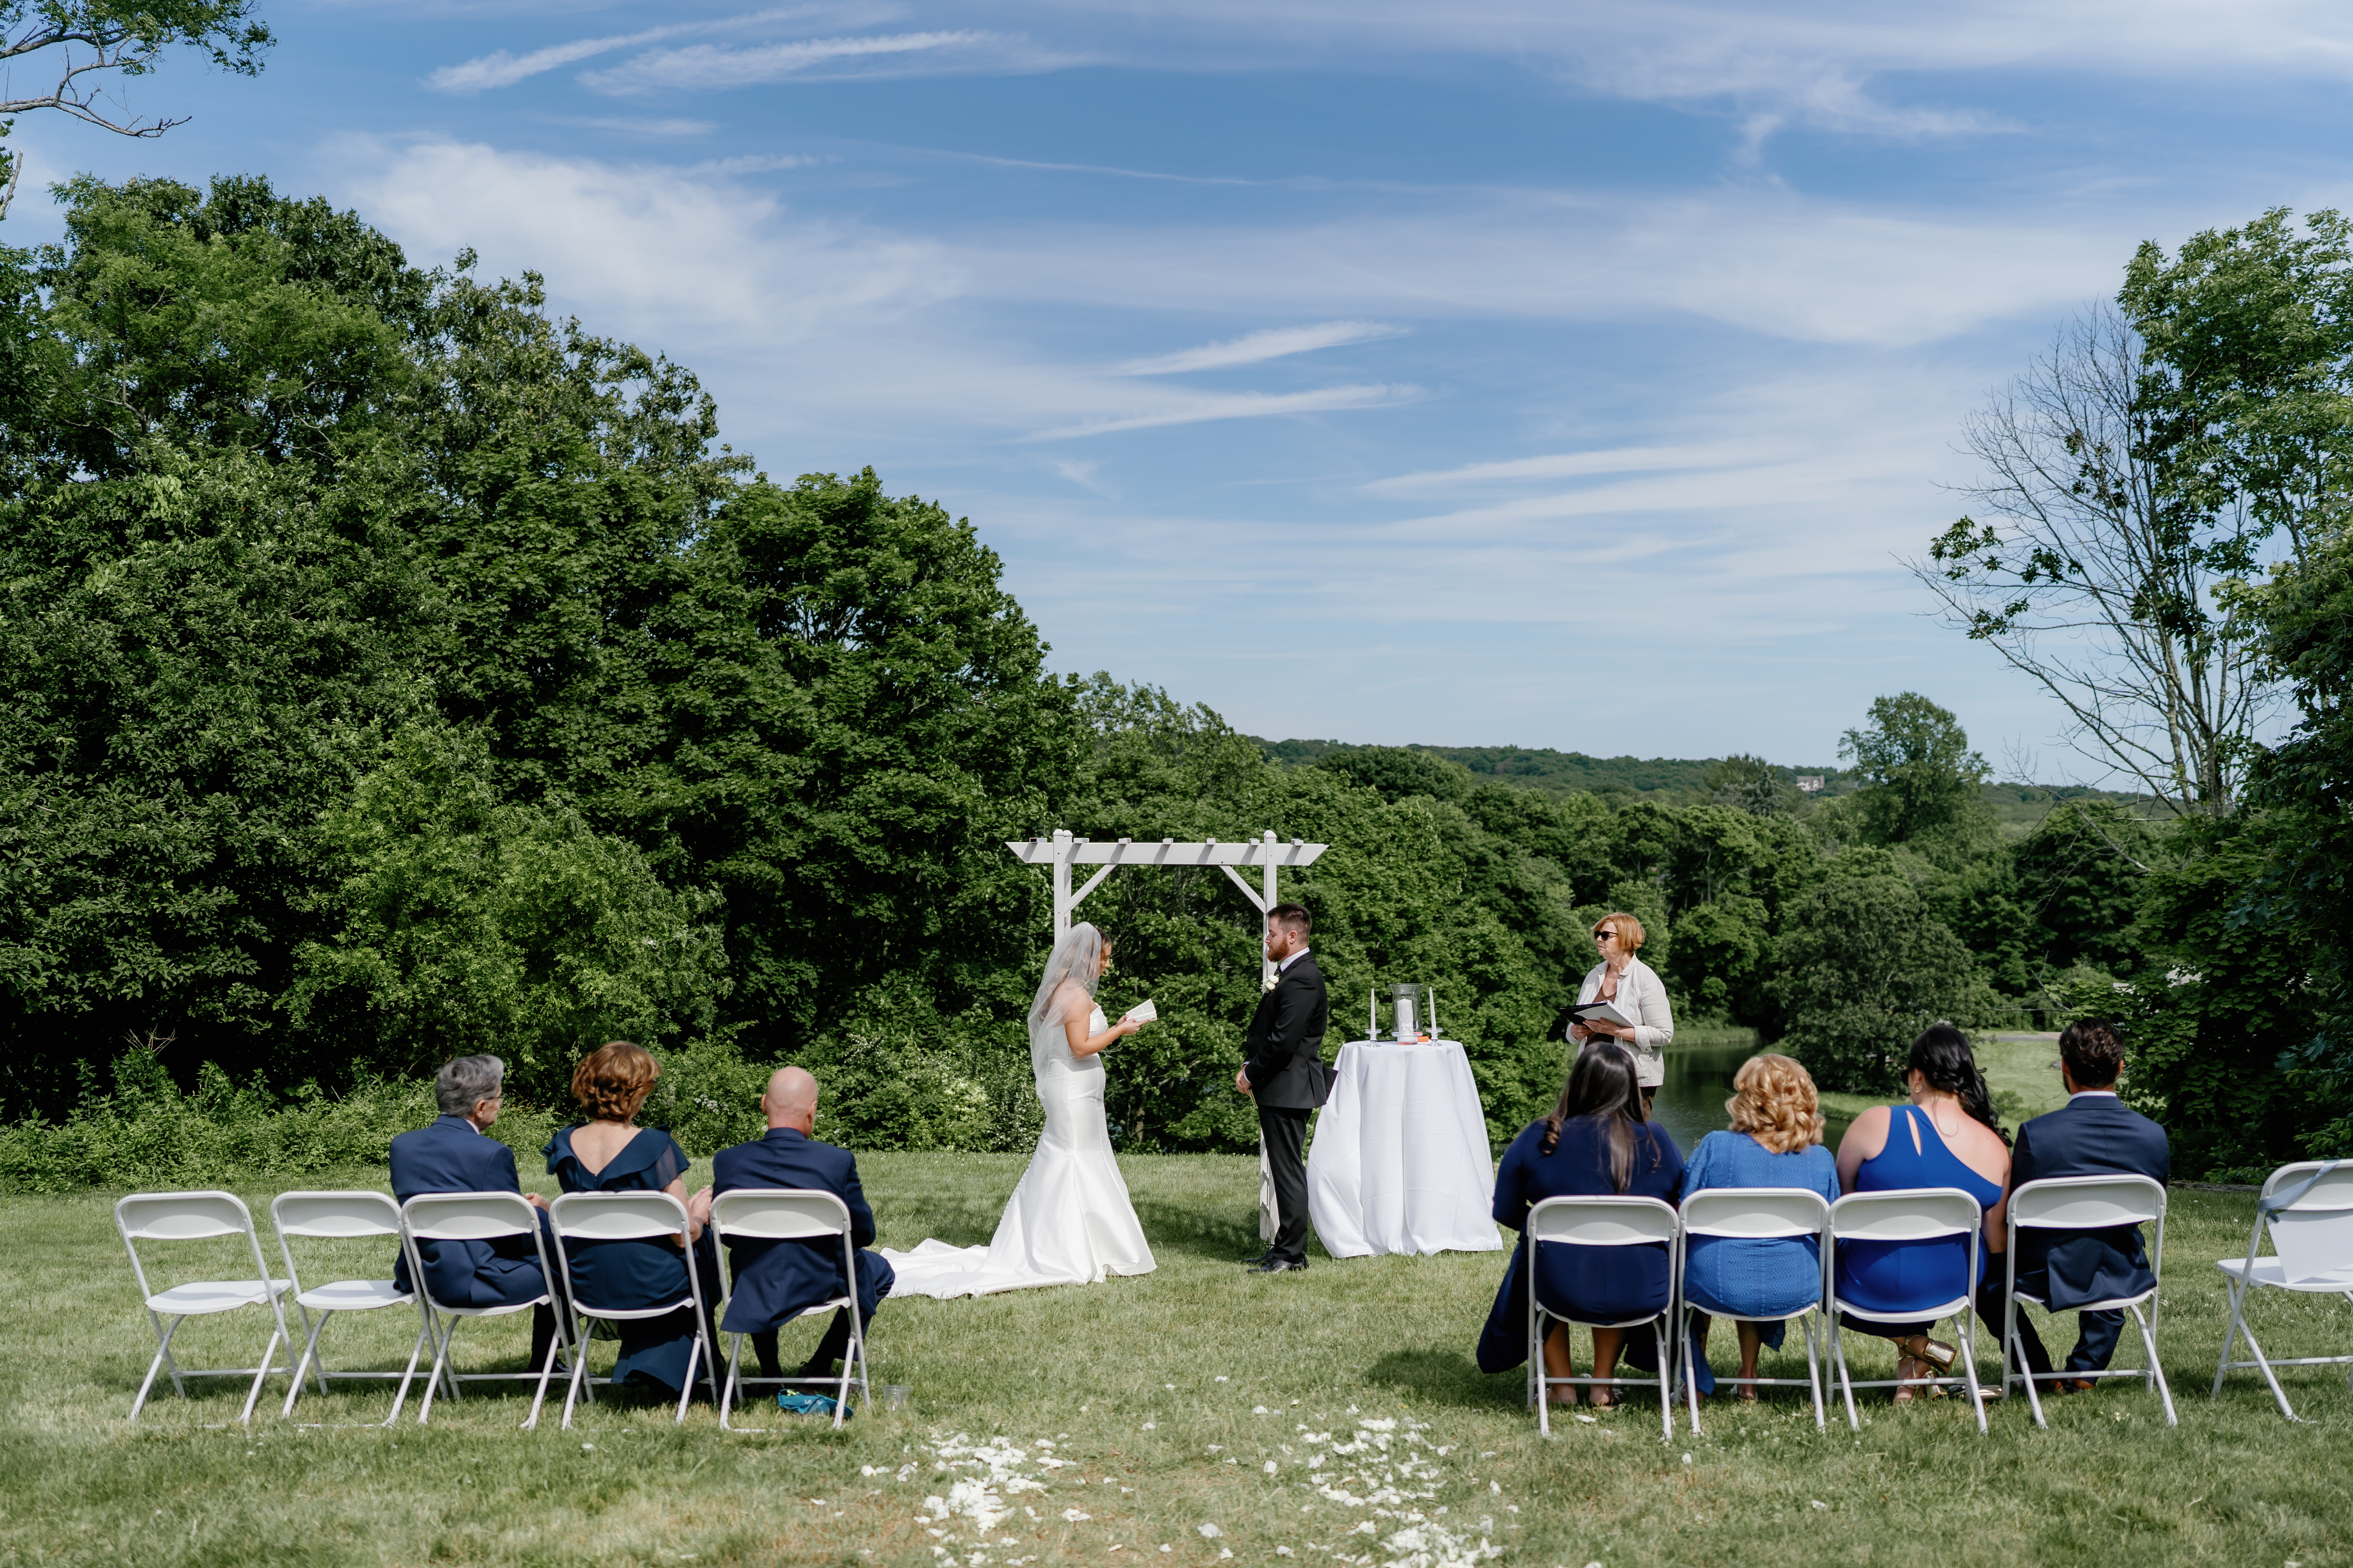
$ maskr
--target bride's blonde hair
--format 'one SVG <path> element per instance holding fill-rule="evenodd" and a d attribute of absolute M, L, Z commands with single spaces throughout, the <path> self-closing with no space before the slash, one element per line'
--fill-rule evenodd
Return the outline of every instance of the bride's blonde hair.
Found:
<path fill-rule="evenodd" d="M 1055 947 L 1028 1016 L 1031 1023 L 1043 1022 L 1050 1014 L 1053 997 L 1065 979 L 1073 982 L 1092 996 L 1097 984 L 1100 956 L 1112 945 L 1092 923 L 1081 922 L 1072 928 Z"/>

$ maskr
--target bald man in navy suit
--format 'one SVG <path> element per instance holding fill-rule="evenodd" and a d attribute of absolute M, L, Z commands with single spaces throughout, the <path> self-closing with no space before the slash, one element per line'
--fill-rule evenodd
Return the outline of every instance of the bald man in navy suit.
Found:
<path fill-rule="evenodd" d="M 747 1187 L 828 1191 L 841 1198 L 850 1215 L 860 1322 L 869 1325 L 896 1280 L 889 1261 L 865 1249 L 876 1239 L 876 1226 L 850 1152 L 812 1137 L 819 1086 L 805 1069 L 788 1066 L 773 1074 L 761 1103 L 769 1129 L 761 1139 L 722 1151 L 713 1159 L 713 1180 L 689 1205 L 701 1222 L 708 1223 L 712 1196 Z M 806 1309 L 849 1294 L 839 1238 L 733 1241 L 728 1243 L 735 1284 L 721 1329 L 750 1334 L 764 1379 L 780 1377 L 776 1330 Z M 838 1310 L 814 1352 L 794 1375 L 810 1380 L 834 1376 L 833 1363 L 847 1353 L 849 1333 L 849 1314 Z"/>

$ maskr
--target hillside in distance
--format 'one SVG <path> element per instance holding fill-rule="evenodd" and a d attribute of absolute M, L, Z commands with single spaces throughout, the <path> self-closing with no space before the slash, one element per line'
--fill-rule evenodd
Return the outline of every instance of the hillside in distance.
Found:
<path fill-rule="evenodd" d="M 1512 746 L 1457 747 L 1413 745 L 1403 748 L 1460 763 L 1475 775 L 1555 794 L 1706 795 L 1708 771 L 1719 759 L 1640 759 L 1630 756 L 1598 758 L 1579 752 Z M 1360 749 L 1340 741 L 1295 739 L 1271 742 L 1250 736 L 1270 761 L 1283 766 L 1310 765 L 1329 754 Z M 1836 768 L 1826 766 L 1783 766 L 1778 771 L 1791 782 L 1800 775 L 1821 776 L 1826 795 L 1850 792 L 1854 783 Z"/>

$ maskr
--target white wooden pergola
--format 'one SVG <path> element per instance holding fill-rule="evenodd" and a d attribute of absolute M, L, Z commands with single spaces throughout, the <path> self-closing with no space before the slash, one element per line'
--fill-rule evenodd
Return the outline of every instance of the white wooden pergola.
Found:
<path fill-rule="evenodd" d="M 1068 829 L 1057 829 L 1051 837 L 1008 842 L 1007 847 L 1024 863 L 1052 867 L 1054 910 L 1053 936 L 1057 945 L 1071 928 L 1074 910 L 1118 867 L 1219 867 L 1263 916 L 1279 902 L 1277 874 L 1280 867 L 1302 868 L 1313 864 L 1329 847 L 1295 838 L 1282 843 L 1270 828 L 1260 837 L 1229 842 L 1137 841 L 1127 838 L 1103 842 L 1074 837 Z M 1084 883 L 1073 889 L 1073 866 L 1100 866 Z M 1261 872 L 1261 887 L 1254 889 L 1236 868 L 1257 867 Z M 1262 984 L 1272 980 L 1272 964 L 1262 959 Z"/>

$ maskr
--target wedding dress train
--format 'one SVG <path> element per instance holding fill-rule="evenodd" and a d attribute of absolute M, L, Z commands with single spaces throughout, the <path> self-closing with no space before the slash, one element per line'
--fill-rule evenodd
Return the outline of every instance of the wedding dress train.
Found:
<path fill-rule="evenodd" d="M 1109 1274 L 1138 1275 L 1156 1268 L 1113 1153 L 1104 1113 L 1105 1071 L 1100 1052 L 1082 1059 L 1073 1057 L 1059 1010 L 1030 1025 L 1033 1074 L 1046 1118 L 1040 1142 L 987 1247 L 961 1247 L 930 1238 L 910 1252 L 881 1251 L 897 1274 L 892 1296 L 922 1295 L 943 1299 L 1064 1283 L 1099 1283 Z M 1091 1036 L 1106 1029 L 1105 1015 L 1097 1007 L 1088 1024 Z"/>

